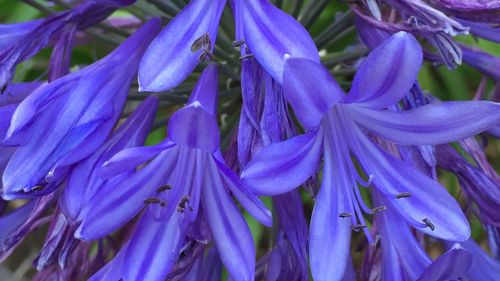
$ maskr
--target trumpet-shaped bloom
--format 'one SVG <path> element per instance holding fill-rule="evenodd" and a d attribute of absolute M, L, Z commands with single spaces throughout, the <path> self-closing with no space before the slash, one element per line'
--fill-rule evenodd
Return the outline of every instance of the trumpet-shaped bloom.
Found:
<path fill-rule="evenodd" d="M 131 238 L 110 264 L 96 274 L 92 280 L 106 280 L 123 278 L 125 280 L 163 280 L 180 254 L 180 248 L 184 243 L 187 229 L 198 220 L 198 216 L 205 216 L 209 226 L 222 261 L 234 280 L 254 280 L 255 252 L 252 239 L 247 225 L 238 209 L 229 196 L 230 191 L 246 209 L 258 220 L 267 225 L 271 224 L 270 213 L 255 195 L 249 192 L 232 170 L 227 167 L 219 151 L 219 130 L 215 119 L 217 87 L 217 71 L 215 65 L 209 65 L 200 78 L 186 106 L 172 115 L 168 127 L 168 138 L 157 146 L 130 148 L 122 151 L 104 164 L 102 173 L 104 177 L 122 174 L 149 160 L 144 167 L 127 176 L 125 180 L 117 186 L 102 189 L 89 204 L 89 209 L 76 233 L 77 237 L 86 240 L 99 238 L 115 230 L 130 220 L 143 209 L 145 210 L 140 219 Z"/>
<path fill-rule="evenodd" d="M 159 20 L 151 20 L 109 55 L 97 62 L 81 70 L 41 86 L 20 103 L 13 115 L 9 129 L 3 143 L 18 146 L 7 166 L 3 175 L 3 197 L 7 199 L 46 193 L 54 189 L 67 167 L 85 158 L 96 150 L 106 139 L 117 121 L 126 98 L 130 84 L 136 72 L 138 64 L 143 52 L 159 29 Z"/>
<path fill-rule="evenodd" d="M 469 237 L 470 229 L 467 221 L 457 202 L 440 185 L 411 166 L 395 158 L 372 142 L 366 133 L 370 133 L 397 144 L 414 145 L 447 143 L 484 131 L 500 122 L 500 104 L 489 102 L 445 102 L 423 106 L 409 111 L 397 112 L 384 109 L 394 104 L 407 94 L 415 81 L 422 61 L 422 51 L 415 37 L 400 31 L 373 50 L 357 71 L 350 92 L 346 95 L 324 67 L 309 60 L 290 58 L 285 65 L 284 80 L 285 95 L 301 123 L 309 130 L 305 134 L 285 141 L 267 146 L 249 163 L 242 173 L 242 180 L 257 194 L 274 195 L 286 192 L 297 187 L 315 172 L 322 155 L 324 159 L 322 185 L 316 200 L 310 228 L 310 257 L 312 274 L 315 280 L 339 280 L 343 276 L 347 261 L 351 229 L 357 230 L 366 229 L 362 210 L 371 214 L 387 208 L 393 209 L 411 225 L 423 232 L 444 239 L 462 241 Z M 374 187 L 387 198 L 387 206 L 380 206 L 370 209 L 364 204 L 358 189 L 357 182 Z M 352 153 L 368 176 L 369 182 L 364 182 L 358 173 L 351 159 Z"/>
<path fill-rule="evenodd" d="M 157 92 L 170 89 L 178 85 L 186 79 L 208 52 L 212 52 L 215 45 L 219 21 L 226 2 L 226 0 L 192 0 L 185 8 L 176 15 L 153 41 L 142 59 L 139 70 L 139 86 L 141 91 L 153 91 Z"/>

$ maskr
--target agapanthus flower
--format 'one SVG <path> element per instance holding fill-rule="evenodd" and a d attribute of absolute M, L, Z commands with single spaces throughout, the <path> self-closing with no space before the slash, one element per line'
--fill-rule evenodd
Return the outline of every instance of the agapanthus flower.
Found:
<path fill-rule="evenodd" d="M 463 241 L 471 235 L 469 225 L 457 202 L 440 185 L 411 166 L 396 159 L 381 149 L 368 138 L 367 132 L 399 144 L 414 145 L 448 143 L 483 131 L 500 122 L 500 105 L 492 102 L 446 102 L 424 106 L 409 111 L 397 112 L 383 109 L 394 104 L 407 94 L 414 83 L 422 61 L 422 50 L 413 36 L 403 32 L 398 32 L 372 51 L 356 72 L 350 92 L 347 96 L 322 65 L 303 59 L 289 58 L 285 64 L 284 81 L 285 96 L 293 108 L 298 118 L 308 131 L 304 134 L 284 142 L 267 146 L 249 164 L 242 173 L 243 181 L 257 194 L 274 195 L 286 192 L 302 184 L 316 170 L 322 154 L 324 158 L 322 185 L 316 200 L 310 226 L 310 258 L 312 274 L 315 280 L 337 280 L 342 278 L 347 262 L 351 228 L 357 230 L 364 229 L 368 237 L 362 211 L 371 214 L 391 207 L 411 225 L 426 234 L 448 240 Z M 364 205 L 356 182 L 375 188 L 387 198 L 387 205 L 370 208 Z M 364 182 L 356 170 L 351 158 L 351 152 L 369 177 L 368 182 Z"/>
<path fill-rule="evenodd" d="M 434 261 L 433 262 L 429 256 L 420 245 L 408 225 L 401 216 L 391 209 L 388 209 L 376 216 L 376 222 L 380 236 L 380 241 L 382 249 L 382 280 L 417 280 L 421 281 L 428 280 L 452 280 L 463 276 L 468 270 L 471 265 L 473 256 L 457 244 L 456 244 Z M 373 195 L 375 203 L 379 205 L 386 205 L 384 196 L 375 191 Z"/>
<path fill-rule="evenodd" d="M 47 193 L 55 188 L 69 166 L 85 158 L 95 151 L 106 139 L 114 126 L 124 105 L 130 84 L 137 70 L 138 64 L 143 52 L 159 29 L 159 20 L 151 20 L 129 38 L 110 54 L 97 62 L 78 71 L 41 86 L 19 104 L 15 111 L 9 128 L 4 140 L 5 144 L 18 146 L 6 167 L 3 176 L 3 199 L 9 199 Z"/>
<path fill-rule="evenodd" d="M 177 259 L 189 228 L 203 218 L 207 221 L 220 256 L 223 263 L 234 280 L 253 280 L 255 260 L 255 252 L 252 239 L 247 225 L 235 204 L 230 200 L 229 191 L 258 220 L 267 226 L 271 224 L 270 213 L 256 196 L 249 192 L 236 175 L 225 164 L 219 149 L 219 130 L 215 118 L 217 94 L 217 65 L 211 64 L 203 72 L 186 106 L 172 115 L 168 125 L 168 138 L 157 146 L 125 149 L 104 164 L 102 174 L 107 177 L 132 170 L 137 166 L 147 161 L 147 165 L 130 174 L 120 185 L 99 190 L 107 196 L 96 195 L 94 200 L 88 204 L 89 209 L 76 233 L 77 238 L 88 240 L 100 238 L 118 228 L 130 220 L 145 208 L 130 239 L 110 264 L 95 275 L 92 280 L 105 280 L 122 278 L 126 280 L 163 280 Z"/>
<path fill-rule="evenodd" d="M 3 86 L 11 80 L 16 65 L 22 61 L 29 59 L 45 47 L 66 28 L 73 29 L 84 29 L 103 20 L 117 9 L 134 3 L 137 0 L 106 0 L 102 1 L 92 0 L 86 0 L 71 10 L 58 13 L 41 20 L 7 26 L 3 26 L 3 29 L 8 31 L 8 43 L 6 49 L 0 49 L 0 87 Z"/>

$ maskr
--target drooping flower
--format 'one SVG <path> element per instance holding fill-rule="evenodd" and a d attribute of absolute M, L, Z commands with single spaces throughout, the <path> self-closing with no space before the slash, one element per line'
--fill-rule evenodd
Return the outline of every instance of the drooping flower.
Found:
<path fill-rule="evenodd" d="M 234 280 L 253 280 L 255 260 L 255 252 L 252 239 L 247 225 L 236 206 L 230 198 L 228 192 L 232 193 L 245 208 L 258 220 L 267 226 L 271 224 L 270 213 L 255 195 L 247 191 L 236 174 L 226 166 L 219 150 L 219 130 L 215 119 L 217 92 L 217 73 L 216 66 L 212 64 L 207 67 L 200 78 L 186 106 L 172 115 L 169 122 L 167 140 L 155 146 L 131 148 L 122 151 L 104 164 L 102 174 L 106 177 L 122 174 L 149 160 L 144 167 L 129 175 L 118 186 L 102 188 L 89 203 L 89 209 L 75 235 L 80 239 L 89 240 L 100 238 L 123 225 L 145 208 L 131 238 L 110 264 L 95 275 L 92 280 L 109 280 L 122 278 L 126 280 L 163 280 L 178 257 L 188 229 L 204 216 L 208 223 L 222 261 Z"/>
<path fill-rule="evenodd" d="M 215 45 L 219 21 L 226 2 L 226 0 L 192 0 L 187 6 L 176 15 L 153 41 L 145 53 L 140 65 L 139 72 L 139 86 L 141 91 L 153 91 L 157 92 L 170 89 L 178 85 L 186 79 L 200 62 L 210 55 Z"/>
<path fill-rule="evenodd" d="M 439 166 L 455 174 L 459 181 L 461 188 L 472 203 L 476 204 L 471 209 L 475 211 L 480 219 L 485 224 L 496 225 L 500 225 L 500 215 L 498 211 L 500 207 L 500 183 L 489 177 L 482 171 L 478 168 L 473 166 L 452 147 L 447 145 L 441 145 L 436 147 L 436 152 Z"/>
<path fill-rule="evenodd" d="M 30 95 L 20 103 L 15 112 L 3 143 L 18 146 L 6 167 L 3 176 L 3 198 L 10 199 L 47 193 L 54 190 L 68 166 L 78 162 L 90 155 L 105 141 L 115 124 L 123 107 L 130 84 L 137 70 L 138 64 L 143 52 L 159 29 L 159 20 L 155 19 L 147 23 L 108 56 L 85 68 L 39 87 Z"/>
<path fill-rule="evenodd" d="M 500 81 L 500 57 L 495 56 L 476 48 L 472 48 L 467 46 L 461 45 L 463 61 L 473 67 L 484 74 L 487 75 L 496 81 Z"/>
<path fill-rule="evenodd" d="M 102 1 L 92 0 L 85 0 L 73 9 L 52 15 L 44 19 L 23 23 L 3 26 L 0 30 L 6 30 L 8 35 L 7 40 L 0 39 L 0 42 L 7 42 L 6 48 L 0 48 L 0 88 L 11 80 L 17 64 L 32 57 L 59 35 L 66 28 L 84 29 L 97 23 L 108 17 L 111 13 L 117 9 L 134 3 L 137 0 L 106 0 Z"/>
<path fill-rule="evenodd" d="M 411 166 L 398 160 L 375 145 L 365 133 L 368 132 L 395 143 L 413 145 L 446 143 L 479 133 L 500 122 L 500 104 L 489 102 L 447 102 L 423 106 L 409 111 L 397 112 L 383 109 L 394 104 L 407 94 L 414 83 L 422 61 L 422 51 L 416 39 L 403 31 L 392 36 L 373 51 L 359 68 L 349 94 L 345 95 L 326 69 L 310 60 L 290 58 L 285 65 L 284 80 L 285 95 L 304 127 L 308 129 L 307 133 L 284 142 L 269 145 L 251 161 L 242 173 L 242 179 L 255 193 L 263 195 L 274 195 L 286 192 L 299 186 L 314 172 L 322 154 L 324 161 L 322 185 L 316 200 L 310 228 L 310 257 L 312 274 L 315 280 L 340 280 L 346 268 L 351 228 L 357 230 L 364 229 L 368 237 L 362 211 L 371 214 L 391 207 L 411 225 L 424 233 L 447 240 L 463 241 L 471 235 L 469 225 L 457 202 L 440 185 Z M 356 183 L 371 185 L 387 198 L 388 206 L 376 206 L 372 210 L 364 205 Z M 351 158 L 351 152 L 369 177 L 369 181 L 365 184 L 356 170 Z"/>
<path fill-rule="evenodd" d="M 500 27 L 495 26 L 491 24 L 486 23 L 469 21 L 465 20 L 459 20 L 463 25 L 469 27 L 470 29 L 470 33 L 476 36 L 495 42 L 500 43 Z"/>
<path fill-rule="evenodd" d="M 385 0 L 389 4 L 401 14 L 402 14 L 409 24 L 423 31 L 437 32 L 441 31 L 452 36 L 459 34 L 467 34 L 468 29 L 460 24 L 458 21 L 448 16 L 438 9 L 434 8 L 422 0 Z"/>
<path fill-rule="evenodd" d="M 500 23 L 500 1 L 496 0 L 490 0 L 486 1 L 480 0 L 431 0 L 435 5 L 449 14 L 453 15 L 459 18 L 467 19 L 479 22 Z"/>
<path fill-rule="evenodd" d="M 430 42 L 438 53 L 438 57 L 448 68 L 453 69 L 462 63 L 462 53 L 460 48 L 457 43 L 453 40 L 453 37 L 460 34 L 468 34 L 468 28 L 461 25 L 459 21 L 448 16 L 440 10 L 434 8 L 425 2 L 420 0 L 387 0 L 386 2 L 392 6 L 402 17 L 402 21 L 397 23 L 377 20 L 363 14 L 355 8 L 354 11 L 371 25 L 381 28 L 391 33 L 395 33 L 399 30 L 408 31 L 416 35 L 422 36 Z"/>

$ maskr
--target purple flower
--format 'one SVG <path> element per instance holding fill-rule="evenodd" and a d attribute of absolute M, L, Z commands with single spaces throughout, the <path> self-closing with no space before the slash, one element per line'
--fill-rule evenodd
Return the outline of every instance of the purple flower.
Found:
<path fill-rule="evenodd" d="M 78 162 L 90 155 L 105 141 L 116 122 L 123 106 L 132 80 L 143 52 L 159 28 L 159 20 L 151 20 L 108 56 L 81 70 L 39 87 L 28 97 L 22 101 L 15 111 L 8 131 L 3 143 L 18 146 L 7 166 L 3 175 L 3 198 L 9 199 L 51 192 L 57 185 L 68 166 Z"/>
<path fill-rule="evenodd" d="M 258 220 L 267 226 L 271 224 L 270 213 L 255 195 L 249 192 L 234 172 L 226 166 L 219 150 L 219 131 L 216 121 L 217 71 L 215 65 L 211 64 L 203 72 L 186 106 L 172 115 L 168 127 L 168 138 L 157 146 L 131 148 L 124 150 L 103 165 L 103 176 L 108 177 L 132 170 L 144 162 L 149 162 L 144 167 L 131 174 L 120 184 L 101 191 L 105 196 L 96 195 L 89 203 L 89 209 L 75 235 L 81 239 L 90 240 L 102 237 L 123 225 L 145 208 L 131 238 L 111 263 L 95 275 L 92 280 L 110 280 L 122 278 L 126 280 L 163 280 L 178 257 L 185 240 L 188 229 L 204 216 L 207 221 L 222 261 L 233 278 L 237 280 L 253 280 L 255 260 L 255 252 L 251 235 L 245 221 L 228 194 L 230 191 L 245 208 Z"/>
<path fill-rule="evenodd" d="M 362 211 L 371 214 L 389 207 L 393 209 L 411 225 L 423 232 L 444 239 L 462 241 L 469 237 L 470 229 L 468 223 L 457 202 L 440 185 L 411 166 L 398 160 L 375 145 L 366 134 L 368 132 L 398 144 L 415 145 L 447 143 L 481 132 L 500 122 L 500 105 L 492 102 L 448 102 L 423 106 L 410 111 L 398 112 L 383 109 L 394 104 L 407 94 L 414 83 L 422 61 L 422 51 L 414 37 L 404 32 L 398 32 L 372 51 L 356 73 L 350 93 L 346 96 L 327 70 L 320 65 L 305 59 L 289 58 L 285 64 L 284 83 L 285 95 L 301 122 L 308 130 L 305 134 L 281 143 L 269 145 L 249 163 L 242 173 L 242 179 L 256 194 L 276 195 L 296 188 L 314 173 L 322 154 L 324 161 L 322 185 L 316 200 L 310 228 L 310 257 L 312 274 L 315 280 L 337 280 L 342 278 L 347 262 L 351 229 L 357 230 L 364 229 L 368 237 Z M 364 204 L 357 186 L 357 181 L 366 186 L 372 185 L 387 198 L 388 205 L 370 209 Z M 363 181 L 351 160 L 351 152 L 369 177 L 368 183 Z"/>
<path fill-rule="evenodd" d="M 225 5 L 226 0 L 192 0 L 185 8 L 176 15 L 153 41 L 147 50 L 141 62 L 139 70 L 139 85 L 140 91 L 153 91 L 157 92 L 170 89 L 178 85 L 185 80 L 198 64 L 203 59 L 212 52 L 215 43 L 219 21 Z"/>
<path fill-rule="evenodd" d="M 7 26 L 3 27 L 7 32 L 12 40 L 8 39 L 7 49 L 0 48 L 0 87 L 9 82 L 15 70 L 15 66 L 22 61 L 29 59 L 50 43 L 62 31 L 66 28 L 73 28 L 84 29 L 92 25 L 101 21 L 107 17 L 114 11 L 119 8 L 133 3 L 137 0 L 106 0 L 102 1 L 94 0 L 86 0 L 71 10 L 58 13 L 41 20 Z M 0 42 L 4 41 L 3 38 Z"/>

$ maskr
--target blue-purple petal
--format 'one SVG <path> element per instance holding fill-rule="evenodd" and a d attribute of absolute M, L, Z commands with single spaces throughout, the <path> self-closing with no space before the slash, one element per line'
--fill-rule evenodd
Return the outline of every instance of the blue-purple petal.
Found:
<path fill-rule="evenodd" d="M 208 32 L 211 43 L 207 51 L 211 52 L 214 47 L 218 25 L 226 0 L 192 0 L 185 8 L 176 15 L 153 41 L 143 57 L 139 69 L 139 89 L 142 91 L 162 91 L 170 89 L 178 85 L 185 80 L 198 64 L 200 55 L 202 55 L 203 50 L 192 51 L 192 44 L 198 39 Z"/>
<path fill-rule="evenodd" d="M 286 58 L 283 82 L 285 97 L 292 107 L 299 120 L 307 128 L 313 128 L 318 126 L 322 119 L 324 114 L 327 112 L 344 97 L 344 92 L 333 78 L 327 69 L 320 64 L 306 59 L 296 58 Z"/>
<path fill-rule="evenodd" d="M 375 186 L 387 199 L 390 204 L 389 208 L 395 208 L 401 216 L 405 218 L 407 222 L 426 234 L 447 240 L 458 241 L 465 241 L 470 235 L 470 226 L 459 205 L 446 189 L 414 168 L 396 159 L 376 146 L 354 125 L 353 130 L 356 137 L 353 152 L 367 173 L 374 175 L 373 182 Z M 402 198 L 397 195 L 408 192 L 411 196 L 407 198 Z M 424 218 L 431 222 L 432 227 L 424 223 Z"/>
<path fill-rule="evenodd" d="M 452 280 L 456 279 L 463 276 L 467 272 L 470 267 L 472 263 L 473 257 L 470 253 L 463 248 L 456 244 L 454 246 L 439 257 L 428 266 L 422 274 L 416 281 L 429 281 Z"/>
<path fill-rule="evenodd" d="M 214 162 L 208 161 L 206 180 L 206 184 L 203 188 L 202 195 L 203 208 L 221 259 L 233 280 L 244 281 L 250 281 L 254 280 L 255 260 L 255 250 L 252 236 L 248 227 L 239 210 L 226 192 L 220 178 L 218 170 Z"/>
<path fill-rule="evenodd" d="M 238 176 L 224 163 L 220 161 L 215 160 L 221 175 L 229 189 L 240 203 L 253 217 L 264 225 L 268 226 L 272 226 L 272 217 L 271 213 L 259 198 L 248 190 L 248 189 L 242 182 Z"/>
<path fill-rule="evenodd" d="M 343 154 L 332 151 L 331 144 L 325 141 L 324 168 L 322 183 L 319 193 L 316 200 L 311 220 L 310 231 L 310 265 L 313 279 L 319 281 L 329 281 L 342 280 L 348 263 L 350 248 L 351 227 L 352 223 L 351 218 L 347 217 L 342 218 L 338 216 L 350 209 L 346 189 L 352 188 L 344 163 L 345 159 L 342 159 Z"/>
<path fill-rule="evenodd" d="M 305 58 L 313 61 L 319 63 L 319 58 L 318 51 L 312 39 L 304 27 L 299 24 L 294 18 L 277 8 L 266 0 L 251 0 L 249 1 L 236 1 L 235 8 L 237 11 L 236 15 L 241 15 L 241 18 L 236 17 L 236 25 L 243 30 L 242 36 L 251 52 L 266 71 L 276 80 L 281 83 L 283 80 L 283 74 L 285 62 L 285 55 L 300 58 Z"/>
<path fill-rule="evenodd" d="M 321 155 L 322 149 L 322 130 L 315 132 L 311 132 L 288 140 L 283 142 L 271 144 L 260 151 L 245 168 L 242 172 L 241 176 L 244 183 L 257 195 L 275 195 L 284 193 L 296 188 L 307 180 L 317 169 Z"/>
<path fill-rule="evenodd" d="M 387 39 L 372 51 L 359 68 L 354 78 L 351 90 L 344 100 L 345 103 L 356 103 L 366 107 L 375 108 L 385 108 L 398 102 L 401 98 L 407 94 L 416 80 L 423 58 L 422 50 L 419 43 L 411 34 L 403 32 L 398 32 Z"/>
<path fill-rule="evenodd" d="M 364 128 L 388 140 L 401 144 L 410 144 L 414 145 L 431 144 L 439 144 L 456 141 L 482 132 L 500 123 L 500 103 L 484 101 L 469 101 L 465 102 L 445 102 L 426 105 L 409 111 L 397 112 L 388 110 L 380 111 L 353 106 L 349 108 L 351 117 Z"/>
<path fill-rule="evenodd" d="M 130 176 L 119 185 L 105 186 L 101 189 L 87 205 L 84 210 L 85 215 L 81 224 L 75 233 L 75 237 L 79 239 L 88 241 L 100 238 L 114 231 L 133 218 L 142 209 L 144 205 L 143 201 L 151 196 L 161 186 L 165 184 L 167 178 L 173 169 L 177 160 L 178 152 L 177 146 L 163 152 L 145 167 Z M 162 173 L 157 172 L 162 170 Z"/>
<path fill-rule="evenodd" d="M 149 209 L 143 216 L 137 225 L 128 246 L 121 266 L 122 278 L 125 280 L 140 280 L 163 281 L 179 256 L 180 250 L 184 241 L 185 237 L 179 226 L 179 215 L 175 211 L 170 217 L 166 217 L 159 220 L 155 217 L 154 210 Z M 155 206 L 157 209 L 162 207 Z M 153 206 L 148 207 L 153 209 Z"/>

